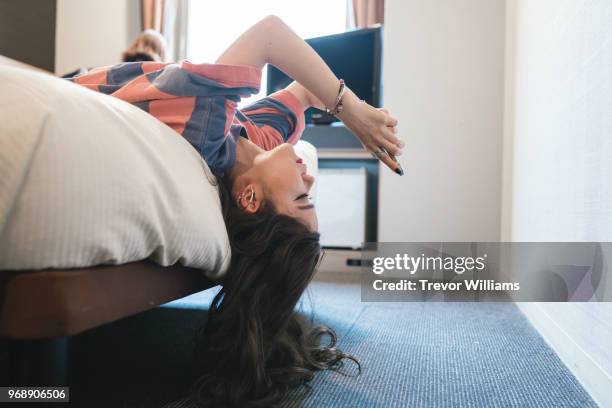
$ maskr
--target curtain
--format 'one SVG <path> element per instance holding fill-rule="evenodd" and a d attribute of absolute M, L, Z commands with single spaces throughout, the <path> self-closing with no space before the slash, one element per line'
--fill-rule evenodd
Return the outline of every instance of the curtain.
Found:
<path fill-rule="evenodd" d="M 384 23 L 384 0 L 352 0 L 354 19 L 354 24 L 355 28 L 362 28 Z"/>
<path fill-rule="evenodd" d="M 163 29 L 162 33 L 167 42 L 167 56 L 173 61 L 178 61 L 186 58 L 187 38 L 187 32 L 188 12 L 189 0 L 164 0 L 164 9 L 162 25 Z"/>
<path fill-rule="evenodd" d="M 178 61 L 186 57 L 187 25 L 188 0 L 141 0 L 141 10 L 142 30 L 153 29 L 161 33 L 166 40 L 167 46 L 167 58 L 173 61 Z"/>
<path fill-rule="evenodd" d="M 164 0 L 141 0 L 141 18 L 142 30 L 153 29 L 161 33 L 164 27 L 163 26 L 164 4 Z"/>

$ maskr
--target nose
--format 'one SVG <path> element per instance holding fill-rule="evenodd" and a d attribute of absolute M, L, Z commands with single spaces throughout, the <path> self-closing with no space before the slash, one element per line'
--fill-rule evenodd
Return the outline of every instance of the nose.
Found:
<path fill-rule="evenodd" d="M 306 186 L 308 191 L 310 191 L 314 183 L 315 179 L 312 175 L 307 174 L 303 174 L 303 180 Z"/>

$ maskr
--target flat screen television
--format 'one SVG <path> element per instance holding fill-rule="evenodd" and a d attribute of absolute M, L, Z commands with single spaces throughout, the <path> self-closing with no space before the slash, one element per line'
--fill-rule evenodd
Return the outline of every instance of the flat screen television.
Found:
<path fill-rule="evenodd" d="M 360 29 L 337 34 L 307 39 L 306 42 L 321 56 L 338 78 L 344 79 L 348 87 L 358 96 L 374 107 L 380 107 L 381 101 L 381 70 L 382 48 L 382 26 L 372 28 Z M 289 85 L 293 81 L 280 70 L 269 63 L 267 74 L 267 91 L 268 95 Z M 306 124 L 330 124 L 338 119 L 318 109 L 312 108 L 305 112 Z"/>

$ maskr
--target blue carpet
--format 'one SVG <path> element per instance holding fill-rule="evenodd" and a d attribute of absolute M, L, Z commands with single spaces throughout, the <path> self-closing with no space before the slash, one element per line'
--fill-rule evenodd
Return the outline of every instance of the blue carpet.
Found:
<path fill-rule="evenodd" d="M 312 304 L 306 298 L 301 307 L 305 314 L 314 316 L 315 322 L 329 325 L 338 333 L 340 347 L 360 360 L 364 372 L 355 378 L 356 367 L 349 361 L 343 369 L 348 376 L 335 372 L 318 373 L 309 388 L 303 387 L 289 394 L 282 403 L 284 407 L 348 408 L 411 407 L 596 407 L 589 396 L 513 303 L 361 303 L 359 284 L 314 282 L 310 290 Z M 212 289 L 84 333 L 74 339 L 72 350 L 71 407 L 104 408 L 195 408 L 189 397 L 190 377 L 190 356 L 194 331 L 205 320 L 207 308 L 216 291 Z"/>
<path fill-rule="evenodd" d="M 314 313 L 315 321 L 332 326 L 340 338 L 339 345 L 343 350 L 356 356 L 362 364 L 363 372 L 358 377 L 331 372 L 318 373 L 309 389 L 303 388 L 287 396 L 283 403 L 285 407 L 455 407 L 597 407 L 593 401 L 556 355 L 512 303 L 361 303 L 359 284 L 315 282 L 311 287 L 313 308 L 305 301 L 303 308 L 306 313 Z M 192 308 L 196 305 L 208 304 L 212 292 L 204 292 L 167 305 L 172 308 Z M 188 397 L 169 404 L 164 408 L 190 408 L 194 406 Z M 349 362 L 344 369 L 348 374 L 355 373 L 354 369 Z"/>

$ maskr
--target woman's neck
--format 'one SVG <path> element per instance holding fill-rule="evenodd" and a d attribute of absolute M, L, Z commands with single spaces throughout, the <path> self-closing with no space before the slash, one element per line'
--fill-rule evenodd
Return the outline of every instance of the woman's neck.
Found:
<path fill-rule="evenodd" d="M 265 151 L 245 137 L 238 137 L 236 143 L 236 152 L 235 161 L 233 166 L 228 173 L 230 180 L 234 180 L 239 176 L 249 170 L 253 165 L 255 157 Z"/>

